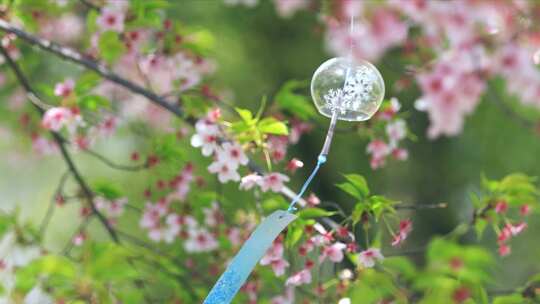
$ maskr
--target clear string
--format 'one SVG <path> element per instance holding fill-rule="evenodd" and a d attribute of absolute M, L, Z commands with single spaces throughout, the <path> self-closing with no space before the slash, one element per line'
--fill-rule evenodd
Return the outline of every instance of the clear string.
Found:
<path fill-rule="evenodd" d="M 320 154 L 319 154 L 316 165 L 312 172 L 305 182 L 298 193 L 293 199 L 288 207 L 287 211 L 292 213 L 298 209 L 295 206 L 302 197 L 303 195 L 323 164 L 326 163 L 327 157 L 333 137 L 335 127 L 337 123 L 337 119 L 338 113 L 335 107 L 334 110 L 324 144 Z M 354 32 L 354 16 L 351 15 L 350 21 L 349 34 L 350 38 L 349 53 L 349 59 L 353 60 L 352 59 L 353 51 L 353 41 L 352 36 Z M 347 70 L 345 79 L 349 78 L 350 67 Z"/>

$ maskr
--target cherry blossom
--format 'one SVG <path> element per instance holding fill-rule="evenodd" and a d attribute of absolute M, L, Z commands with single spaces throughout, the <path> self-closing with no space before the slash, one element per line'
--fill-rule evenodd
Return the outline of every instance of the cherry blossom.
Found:
<path fill-rule="evenodd" d="M 253 173 L 242 177 L 241 182 L 239 188 L 242 190 L 248 190 L 258 185 L 262 182 L 263 177 L 255 173 Z"/>
<path fill-rule="evenodd" d="M 57 96 L 65 98 L 70 96 L 73 92 L 75 86 L 75 82 L 73 79 L 69 78 L 67 80 L 66 78 L 63 82 L 55 84 L 54 92 L 55 96 Z"/>
<path fill-rule="evenodd" d="M 112 5 L 110 6 L 106 6 L 101 9 L 101 14 L 96 20 L 96 24 L 104 31 L 108 30 L 113 31 L 120 33 L 124 32 L 124 25 L 125 13 L 117 7 Z"/>
<path fill-rule="evenodd" d="M 509 245 L 502 243 L 504 244 L 500 244 L 499 247 L 498 251 L 500 256 L 503 257 L 508 255 L 511 254 L 511 247 Z"/>
<path fill-rule="evenodd" d="M 531 209 L 530 205 L 526 204 L 525 204 L 520 207 L 520 215 L 522 216 L 526 216 L 530 214 L 531 210 Z"/>
<path fill-rule="evenodd" d="M 261 191 L 266 192 L 270 190 L 271 190 L 275 192 L 279 192 L 283 189 L 284 185 L 284 183 L 289 181 L 289 177 L 283 174 L 275 172 L 265 174 L 260 182 Z"/>
<path fill-rule="evenodd" d="M 400 119 L 398 119 L 393 122 L 388 124 L 386 127 L 386 132 L 390 140 L 390 144 L 391 146 L 395 146 L 398 142 L 406 137 L 407 133 L 406 124 L 404 120 Z"/>
<path fill-rule="evenodd" d="M 271 160 L 275 163 L 277 163 L 283 160 L 287 153 L 288 139 L 286 136 L 269 136 L 267 140 L 267 145 L 271 158 Z"/>
<path fill-rule="evenodd" d="M 247 157 L 244 153 L 242 147 L 238 143 L 234 143 L 226 142 L 221 145 L 221 149 L 217 150 L 217 157 L 220 161 L 228 164 L 234 166 L 235 164 L 238 168 L 238 165 L 247 165 L 248 161 Z"/>
<path fill-rule="evenodd" d="M 73 134 L 78 126 L 83 126 L 84 124 L 82 117 L 78 109 L 76 108 L 71 109 L 63 107 L 54 107 L 47 110 L 44 115 L 42 121 L 42 126 L 47 129 L 58 132 L 64 127 L 68 127 L 67 128 L 70 134 Z"/>
<path fill-rule="evenodd" d="M 219 149 L 218 139 L 220 135 L 219 128 L 214 124 L 205 119 L 199 120 L 196 125 L 196 134 L 193 135 L 191 139 L 191 145 L 195 147 L 202 147 L 202 154 L 205 156 L 210 156 Z"/>
<path fill-rule="evenodd" d="M 44 137 L 35 135 L 36 136 L 32 136 L 32 148 L 36 154 L 41 155 L 49 155 L 54 154 L 58 152 L 58 147 L 55 142 Z"/>
<path fill-rule="evenodd" d="M 238 181 L 240 180 L 240 176 L 238 172 L 237 171 L 237 165 L 228 163 L 220 160 L 217 160 L 211 164 L 208 168 L 209 172 L 216 174 L 218 174 L 218 178 L 221 183 L 225 183 L 229 181 Z"/>
<path fill-rule="evenodd" d="M 203 228 L 198 228 L 192 230 L 189 234 L 189 238 L 185 241 L 184 246 L 185 250 L 191 253 L 202 252 L 206 252 L 216 250 L 219 246 L 219 244 L 213 235 Z"/>
<path fill-rule="evenodd" d="M 311 283 L 312 279 L 311 273 L 310 269 L 304 269 L 294 274 L 286 280 L 285 286 L 298 286 Z"/>
<path fill-rule="evenodd" d="M 307 122 L 301 121 L 297 119 L 291 119 L 291 124 L 289 138 L 289 142 L 292 144 L 297 144 L 303 134 L 308 132 L 312 130 L 313 126 L 313 125 Z"/>
<path fill-rule="evenodd" d="M 309 207 L 314 207 L 320 204 L 321 202 L 321 200 L 313 193 L 311 193 L 306 200 L 306 201 Z"/>
<path fill-rule="evenodd" d="M 299 168 L 303 167 L 303 162 L 295 158 L 292 158 L 287 164 L 287 170 L 293 173 Z"/>
<path fill-rule="evenodd" d="M 380 261 L 384 259 L 384 258 L 379 249 L 375 248 L 370 248 L 366 250 L 359 253 L 359 258 L 358 256 L 359 261 L 364 267 L 369 268 L 373 267 L 377 261 Z"/>
<path fill-rule="evenodd" d="M 499 201 L 501 202 L 497 202 L 497 204 L 495 206 L 495 212 L 498 213 L 506 213 L 506 212 L 508 209 L 508 203 L 504 201 Z"/>
<path fill-rule="evenodd" d="M 224 222 L 224 216 L 220 210 L 218 203 L 214 201 L 213 203 L 212 201 L 210 208 L 203 208 L 203 212 L 205 216 L 205 224 L 210 227 L 214 227 Z"/>
<path fill-rule="evenodd" d="M 345 243 L 337 242 L 329 246 L 325 247 L 322 252 L 319 258 L 319 262 L 323 261 L 327 258 L 331 261 L 335 263 L 338 263 L 342 261 L 344 256 L 343 251 L 346 247 Z"/>
<path fill-rule="evenodd" d="M 394 235 L 393 240 L 391 245 L 394 246 L 398 246 L 402 244 L 407 238 L 409 234 L 412 230 L 412 221 L 408 219 L 400 221 L 399 226 L 399 231 Z"/>

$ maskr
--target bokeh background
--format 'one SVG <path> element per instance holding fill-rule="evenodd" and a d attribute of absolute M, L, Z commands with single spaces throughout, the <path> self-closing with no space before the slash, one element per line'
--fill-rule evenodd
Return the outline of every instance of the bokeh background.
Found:
<path fill-rule="evenodd" d="M 350 211 L 352 201 L 334 187 L 344 173 L 359 173 L 366 177 L 374 193 L 378 193 L 411 204 L 448 203 L 448 209 L 422 210 L 409 213 L 414 223 L 414 232 L 403 250 L 414 250 L 423 247 L 432 236 L 450 233 L 459 223 L 471 220 L 472 210 L 469 194 L 478 190 L 481 174 L 497 179 L 514 172 L 522 172 L 532 176 L 540 176 L 540 149 L 539 130 L 523 125 L 519 118 L 512 117 L 497 101 L 485 94 L 476 111 L 467 117 L 462 135 L 450 138 L 444 137 L 433 140 L 427 139 L 426 132 L 429 122 L 426 114 L 415 110 L 413 104 L 420 94 L 417 88 L 396 92 L 391 88 L 405 73 L 405 67 L 400 60 L 400 50 L 389 51 L 376 65 L 385 79 L 388 97 L 396 96 L 403 105 L 411 131 L 417 136 L 417 140 L 407 142 L 410 160 L 403 162 L 391 162 L 383 169 L 371 170 L 366 152 L 366 141 L 353 132 L 337 132 L 328 162 L 311 186 L 322 200 L 335 201 Z M 206 29 L 212 34 L 213 51 L 209 56 L 215 59 L 218 68 L 211 81 L 217 86 L 229 89 L 228 102 L 256 111 L 262 96 L 268 96 L 269 102 L 282 84 L 291 79 L 308 81 L 316 68 L 332 55 L 326 50 L 317 14 L 312 11 L 300 11 L 292 18 L 285 19 L 278 16 L 271 1 L 262 0 L 256 7 L 228 6 L 214 0 L 183 0 L 170 6 L 166 13 L 168 18 Z M 20 208 L 21 216 L 29 221 L 40 221 L 65 166 L 59 156 L 38 157 L 32 153 L 28 139 L 23 138 L 3 127 L 0 131 L 0 208 L 5 209 Z M 530 220 L 528 232 L 512 241 L 513 254 L 500 260 L 495 269 L 497 279 L 494 288 L 509 288 L 523 285 L 530 275 L 540 271 L 540 244 L 538 237 L 540 221 L 535 213 Z M 321 116 L 315 123 L 314 131 L 302 138 L 298 145 L 291 147 L 290 155 L 303 160 L 306 166 L 294 176 L 290 186 L 296 190 L 307 176 L 321 146 L 328 121 Z M 153 177 L 148 174 L 133 174 L 110 169 L 86 155 L 76 155 L 76 159 L 82 171 L 90 180 L 113 179 L 119 187 L 140 188 Z M 77 207 L 67 206 L 55 213 L 47 240 L 50 248 L 61 248 L 77 225 Z M 80 72 L 76 67 L 43 53 L 38 63 L 40 72 L 30 76 L 33 82 L 52 85 L 64 75 Z M 96 149 L 116 160 L 125 160 L 140 143 L 122 136 L 121 132 L 113 139 L 97 143 Z M 0 107 L 0 126 L 16 119 L 5 107 Z M 482 242 L 496 253 L 495 235 L 489 231 Z M 513 98 L 505 93 L 504 83 L 496 83 L 491 86 L 498 90 L 499 96 L 509 100 Z M 464 237 L 464 242 L 477 242 L 472 232 Z M 235 190 L 236 185 L 224 185 L 226 192 Z M 338 128 L 347 129 L 347 123 L 339 121 Z M 523 114 L 528 117 L 537 117 L 532 110 Z M 413 255 L 416 262 L 422 263 L 422 257 Z M 105 235 L 99 228 L 94 228 L 97 235 Z M 8 95 L 0 93 L 5 104 Z M 134 193 L 134 199 L 140 199 L 140 193 Z M 201 156 L 193 154 L 194 160 Z"/>

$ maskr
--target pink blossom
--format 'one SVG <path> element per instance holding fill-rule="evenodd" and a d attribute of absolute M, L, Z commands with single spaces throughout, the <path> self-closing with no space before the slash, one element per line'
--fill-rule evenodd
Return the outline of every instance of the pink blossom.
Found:
<path fill-rule="evenodd" d="M 295 158 L 292 158 L 287 164 L 287 170 L 293 173 L 299 168 L 303 167 L 303 162 Z"/>
<path fill-rule="evenodd" d="M 237 173 L 237 168 L 232 164 L 226 163 L 219 160 L 218 160 L 214 162 L 208 167 L 209 172 L 216 174 L 218 174 L 218 179 L 221 183 L 225 183 L 229 181 L 238 181 L 240 180 L 240 176 L 238 172 Z"/>
<path fill-rule="evenodd" d="M 35 153 L 39 155 L 50 155 L 55 153 L 58 151 L 58 147 L 54 141 L 49 140 L 42 136 L 33 136 L 32 139 L 32 147 Z"/>
<path fill-rule="evenodd" d="M 222 162 L 228 163 L 229 165 L 238 167 L 238 165 L 247 165 L 248 161 L 249 161 L 242 148 L 238 143 L 233 143 L 227 142 L 222 144 L 221 149 L 217 150 L 217 155 L 218 159 Z"/>
<path fill-rule="evenodd" d="M 520 222 L 520 223 L 516 225 L 508 224 L 505 227 L 505 229 L 508 229 L 513 237 L 519 234 L 524 231 L 527 227 L 527 224 L 524 222 Z"/>
<path fill-rule="evenodd" d="M 96 20 L 96 24 L 104 31 L 111 30 L 120 33 L 124 32 L 124 22 L 125 16 L 124 12 L 115 7 L 106 6 L 101 9 L 101 14 Z"/>
<path fill-rule="evenodd" d="M 509 255 L 511 252 L 511 247 L 509 245 L 505 244 L 499 244 L 499 249 L 498 251 L 500 256 L 503 257 Z"/>
<path fill-rule="evenodd" d="M 392 246 L 398 246 L 402 244 L 405 241 L 412 230 L 412 221 L 408 219 L 400 221 L 398 233 L 393 237 Z"/>
<path fill-rule="evenodd" d="M 386 127 L 386 132 L 390 140 L 391 145 L 394 145 L 401 140 L 405 138 L 407 134 L 407 130 L 405 121 L 401 119 L 398 119 L 393 122 L 388 124 Z"/>
<path fill-rule="evenodd" d="M 248 190 L 252 188 L 257 185 L 259 185 L 262 180 L 262 176 L 259 175 L 255 173 L 253 173 L 246 176 L 242 177 L 241 182 L 239 188 L 242 190 Z"/>
<path fill-rule="evenodd" d="M 284 159 L 285 156 L 287 152 L 287 148 L 288 142 L 287 137 L 283 136 L 269 136 L 267 142 L 268 149 L 271 157 L 271 160 L 275 163 L 277 163 Z"/>
<path fill-rule="evenodd" d="M 310 269 L 304 269 L 294 274 L 286 280 L 285 286 L 298 286 L 311 283 L 312 278 L 311 274 Z"/>
<path fill-rule="evenodd" d="M 67 127 L 68 131 L 73 134 L 78 126 L 83 126 L 84 124 L 78 108 L 71 109 L 63 107 L 55 107 L 47 110 L 44 115 L 42 119 L 42 126 L 47 129 L 58 132 L 64 127 Z"/>
<path fill-rule="evenodd" d="M 292 144 L 297 144 L 303 134 L 309 132 L 313 127 L 313 125 L 307 122 L 305 122 L 300 120 L 294 119 L 292 120 L 291 121 L 291 125 L 289 137 L 289 142 Z"/>
<path fill-rule="evenodd" d="M 308 206 L 313 207 L 314 207 L 320 204 L 321 202 L 321 200 L 313 193 L 311 193 L 306 200 Z"/>
<path fill-rule="evenodd" d="M 359 261 L 364 267 L 369 268 L 373 267 L 377 261 L 380 261 L 384 259 L 384 258 L 379 249 L 375 248 L 370 248 L 366 250 L 359 253 Z"/>
<path fill-rule="evenodd" d="M 212 203 L 210 208 L 203 208 L 203 212 L 205 216 L 205 224 L 210 227 L 214 227 L 220 224 L 224 221 L 224 216 L 220 210 L 218 203 L 214 201 Z"/>
<path fill-rule="evenodd" d="M 152 228 L 158 226 L 160 221 L 162 217 L 166 214 L 167 210 L 161 206 L 157 204 L 154 204 L 150 202 L 147 202 L 142 216 L 140 222 L 140 226 L 143 228 Z"/>
<path fill-rule="evenodd" d="M 214 124 L 204 119 L 197 121 L 196 128 L 196 134 L 193 135 L 191 139 L 191 145 L 195 147 L 202 147 L 202 154 L 205 156 L 209 156 L 218 150 L 219 146 L 218 143 L 218 139 L 220 135 L 219 128 Z"/>
<path fill-rule="evenodd" d="M 495 206 L 495 212 L 498 213 L 505 213 L 508 209 L 508 203 L 504 201 L 499 201 L 501 202 L 497 202 L 497 204 Z"/>
<path fill-rule="evenodd" d="M 289 264 L 285 259 L 275 259 L 270 262 L 270 264 L 275 275 L 278 276 L 282 276 L 285 272 L 286 268 L 290 265 Z"/>
<path fill-rule="evenodd" d="M 283 252 L 283 246 L 282 242 L 278 241 L 275 241 L 265 254 L 260 261 L 261 266 L 262 265 L 269 265 L 272 261 L 277 260 L 282 258 Z"/>
<path fill-rule="evenodd" d="M 213 251 L 219 247 L 219 244 L 213 235 L 203 228 L 201 228 L 192 230 L 189 234 L 189 237 L 184 244 L 185 251 L 192 253 Z"/>
<path fill-rule="evenodd" d="M 75 82 L 72 78 L 67 78 L 63 82 L 55 84 L 54 92 L 55 96 L 57 96 L 65 98 L 70 96 L 73 92 L 75 86 Z"/>
<path fill-rule="evenodd" d="M 531 211 L 531 209 L 530 205 L 526 204 L 525 204 L 520 207 L 520 215 L 524 217 L 525 216 L 529 215 Z"/>
<path fill-rule="evenodd" d="M 234 227 L 227 230 L 227 237 L 231 243 L 231 244 L 235 246 L 239 246 L 242 242 L 242 237 L 241 230 L 238 228 Z"/>
<path fill-rule="evenodd" d="M 279 192 L 283 189 L 284 185 L 284 182 L 288 182 L 290 178 L 283 174 L 275 172 L 265 174 L 260 182 L 261 190 L 264 192 L 268 192 L 266 191 L 271 190 L 275 192 Z"/>
<path fill-rule="evenodd" d="M 397 148 L 392 151 L 392 155 L 394 158 L 394 159 L 402 161 L 407 160 L 409 155 L 407 150 L 403 148 Z"/>
<path fill-rule="evenodd" d="M 389 146 L 383 141 L 381 140 L 373 140 L 368 144 L 367 149 L 367 153 L 372 155 L 373 158 L 380 159 L 386 157 L 390 152 Z"/>
<path fill-rule="evenodd" d="M 81 231 L 74 236 L 72 241 L 75 246 L 82 246 L 85 241 L 87 238 L 87 236 L 85 232 L 83 231 Z"/>
<path fill-rule="evenodd" d="M 344 256 L 343 251 L 346 247 L 345 243 L 337 242 L 330 246 L 326 246 L 323 250 L 319 258 L 319 262 L 323 261 L 328 257 L 330 261 L 335 262 L 333 263 L 338 263 L 342 261 Z"/>

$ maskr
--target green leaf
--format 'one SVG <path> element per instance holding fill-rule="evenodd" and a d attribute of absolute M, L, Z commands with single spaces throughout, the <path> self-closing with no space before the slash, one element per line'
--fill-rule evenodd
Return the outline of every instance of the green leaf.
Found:
<path fill-rule="evenodd" d="M 336 184 L 337 187 L 343 191 L 349 194 L 355 198 L 359 200 L 361 200 L 364 198 L 362 193 L 355 187 L 350 183 L 343 183 L 339 184 Z"/>
<path fill-rule="evenodd" d="M 368 201 L 370 210 L 374 215 L 377 221 L 383 213 L 383 212 L 387 211 L 391 212 L 395 212 L 395 210 L 393 206 L 396 202 L 386 198 L 386 197 L 375 195 L 376 196 L 371 196 Z"/>
<path fill-rule="evenodd" d="M 94 192 L 97 194 L 101 195 L 107 199 L 111 199 L 110 200 L 119 198 L 122 194 L 122 192 L 118 186 L 113 183 L 109 180 L 100 180 L 102 181 L 95 182 L 93 186 Z"/>
<path fill-rule="evenodd" d="M 87 15 L 86 20 L 86 26 L 89 33 L 94 33 L 97 29 L 97 25 L 96 21 L 98 17 L 98 12 L 94 10 L 90 10 Z"/>
<path fill-rule="evenodd" d="M 286 124 L 280 121 L 279 121 L 272 117 L 262 119 L 258 124 L 257 127 L 260 132 L 264 134 L 283 135 L 288 135 L 288 130 Z"/>
<path fill-rule="evenodd" d="M 110 108 L 110 101 L 106 98 L 102 96 L 96 95 L 87 95 L 80 98 L 79 97 L 78 104 L 80 108 L 92 111 L 96 111 L 101 108 Z"/>
<path fill-rule="evenodd" d="M 316 112 L 314 107 L 312 103 L 306 96 L 295 93 L 294 91 L 303 88 L 307 87 L 307 82 L 304 81 L 290 80 L 283 85 L 277 93 L 275 99 L 278 105 L 284 110 L 292 114 L 297 116 L 303 120 L 307 120 L 316 116 Z"/>
<path fill-rule="evenodd" d="M 250 111 L 246 109 L 239 108 L 235 108 L 236 112 L 239 114 L 243 121 L 249 124 L 253 123 L 254 120 L 251 111 Z"/>
<path fill-rule="evenodd" d="M 361 219 L 363 213 L 368 210 L 368 205 L 362 202 L 358 202 L 355 206 L 351 216 L 353 223 L 353 225 L 356 225 Z"/>
<path fill-rule="evenodd" d="M 298 217 L 304 219 L 309 219 L 322 217 L 326 217 L 334 215 L 337 212 L 325 210 L 320 208 L 305 208 L 307 209 L 303 209 L 299 212 L 298 213 Z"/>
<path fill-rule="evenodd" d="M 294 246 L 301 238 L 304 233 L 304 224 L 302 220 L 301 219 L 297 219 L 297 220 L 290 224 L 287 230 L 286 238 L 285 239 L 285 243 L 286 247 L 290 248 Z"/>
<path fill-rule="evenodd" d="M 100 83 L 102 79 L 99 75 L 93 72 L 86 72 L 79 77 L 76 82 L 75 90 L 78 95 L 81 95 L 88 92 L 90 90 L 95 87 Z"/>
<path fill-rule="evenodd" d="M 488 224 L 486 220 L 479 218 L 477 218 L 474 225 L 475 231 L 478 239 L 481 239 L 484 231 Z"/>
<path fill-rule="evenodd" d="M 348 174 L 343 176 L 360 191 L 365 198 L 369 195 L 369 189 L 366 181 L 364 177 L 360 175 L 356 174 Z"/>
<path fill-rule="evenodd" d="M 106 31 L 100 35 L 98 43 L 99 50 L 101 55 L 103 59 L 110 63 L 114 62 L 117 59 L 125 52 L 125 45 L 121 41 L 118 33 L 111 31 Z"/>

